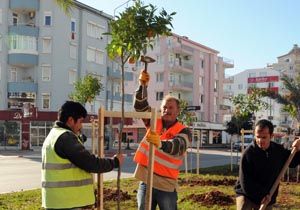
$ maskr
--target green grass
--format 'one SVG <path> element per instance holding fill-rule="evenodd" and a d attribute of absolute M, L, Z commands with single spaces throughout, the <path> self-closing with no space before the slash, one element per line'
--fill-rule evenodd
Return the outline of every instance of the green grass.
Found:
<path fill-rule="evenodd" d="M 178 194 L 178 209 L 193 210 L 235 210 L 235 199 L 232 205 L 214 205 L 206 206 L 200 202 L 196 202 L 186 198 L 192 194 L 198 195 L 205 194 L 214 191 L 218 191 L 223 193 L 228 196 L 232 196 L 233 200 L 235 195 L 232 182 L 236 181 L 237 173 L 237 167 L 235 167 L 233 172 L 231 172 L 229 166 L 223 166 L 219 167 L 215 167 L 203 169 L 200 169 L 200 175 L 192 174 L 180 174 L 180 186 Z M 0 210 L 32 210 L 41 209 L 41 195 L 40 188 L 36 190 L 32 190 L 12 193 L 4 194 L 0 194 Z M 274 207 L 275 210 L 290 209 L 299 209 L 300 203 L 300 183 L 281 183 L 280 192 L 277 199 L 277 203 Z M 121 201 L 121 209 L 132 210 L 137 210 L 136 201 L 136 193 L 139 181 L 131 178 L 129 179 L 121 179 L 121 188 L 123 192 L 128 192 L 132 199 L 125 201 Z M 104 201 L 104 210 L 113 210 L 117 209 L 117 201 Z M 116 189 L 116 181 L 108 181 L 104 183 L 104 188 L 112 189 Z M 224 179 L 230 181 L 228 185 L 212 185 L 212 184 Z M 207 183 L 204 186 L 203 183 Z"/>

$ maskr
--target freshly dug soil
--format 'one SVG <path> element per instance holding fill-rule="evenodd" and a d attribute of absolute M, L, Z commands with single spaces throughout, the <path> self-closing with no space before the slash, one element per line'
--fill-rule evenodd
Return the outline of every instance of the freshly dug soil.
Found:
<path fill-rule="evenodd" d="M 210 179 L 206 180 L 202 179 L 198 179 L 192 178 L 194 179 L 186 180 L 181 178 L 178 181 L 180 186 L 181 185 L 187 185 L 191 186 L 191 187 L 195 185 L 206 186 L 216 186 L 220 185 L 229 186 L 234 186 L 236 179 L 229 179 L 225 178 L 221 180 L 212 180 Z"/>
<path fill-rule="evenodd" d="M 116 189 L 110 189 L 104 188 L 103 190 L 103 194 L 104 196 L 103 201 L 116 201 L 118 200 L 118 196 L 117 191 Z M 120 201 L 130 200 L 131 198 L 131 197 L 126 190 L 126 192 L 123 192 L 121 189 L 120 191 Z"/>
<path fill-rule="evenodd" d="M 180 202 L 183 202 L 187 200 L 192 200 L 193 202 L 200 203 L 203 205 L 207 206 L 216 205 L 225 206 L 234 204 L 235 201 L 234 200 L 233 196 L 231 196 L 227 195 L 222 192 L 216 190 L 207 193 L 201 194 L 192 194 L 181 200 Z"/>

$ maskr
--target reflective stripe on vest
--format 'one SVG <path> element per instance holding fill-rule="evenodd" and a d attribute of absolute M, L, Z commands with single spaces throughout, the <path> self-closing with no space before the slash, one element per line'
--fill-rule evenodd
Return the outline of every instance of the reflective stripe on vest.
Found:
<path fill-rule="evenodd" d="M 57 140 L 60 136 L 66 132 L 72 132 L 62 128 L 53 128 L 48 135 L 43 145 L 42 152 L 42 207 L 52 209 L 67 209 L 77 207 L 85 206 L 94 204 L 95 200 L 94 193 L 93 180 L 91 174 L 79 168 L 67 159 L 62 158 L 56 154 L 54 147 Z M 78 138 L 78 142 L 81 143 L 79 139 Z"/>
<path fill-rule="evenodd" d="M 44 163 L 43 161 L 42 165 L 42 169 L 56 170 L 60 170 L 73 168 L 77 168 L 77 166 L 72 163 L 61 164 L 55 163 Z"/>
<path fill-rule="evenodd" d="M 183 156 L 173 156 L 166 153 L 161 150 L 157 150 L 155 147 L 154 166 L 154 173 L 155 173 L 162 176 L 167 177 L 174 179 L 177 179 L 179 173 L 179 169 L 182 163 Z M 185 126 L 178 122 L 174 124 L 174 125 L 164 132 L 162 132 L 162 121 L 158 119 L 157 124 L 157 132 L 161 134 L 160 139 L 163 140 L 167 141 L 169 139 L 173 139 Z M 140 144 L 138 148 L 134 157 L 134 161 L 142 165 L 147 167 L 148 163 L 149 149 L 149 143 L 144 139 L 143 139 Z"/>
<path fill-rule="evenodd" d="M 82 186 L 90 184 L 94 184 L 93 183 L 92 179 L 83 179 L 85 180 L 69 181 L 53 182 L 42 182 L 42 187 L 47 188 L 56 188 L 71 187 Z"/>

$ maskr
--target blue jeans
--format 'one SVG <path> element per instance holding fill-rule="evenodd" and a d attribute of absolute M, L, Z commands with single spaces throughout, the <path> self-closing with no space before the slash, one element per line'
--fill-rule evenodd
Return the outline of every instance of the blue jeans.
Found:
<path fill-rule="evenodd" d="M 160 210 L 177 210 L 177 193 L 176 191 L 172 192 L 168 192 L 159 190 L 154 188 L 152 188 L 152 202 L 151 209 L 154 210 L 155 210 L 157 205 L 158 205 Z M 138 210 L 145 210 L 145 206 L 146 188 L 146 184 L 142 182 L 140 182 L 138 192 L 137 194 Z"/>

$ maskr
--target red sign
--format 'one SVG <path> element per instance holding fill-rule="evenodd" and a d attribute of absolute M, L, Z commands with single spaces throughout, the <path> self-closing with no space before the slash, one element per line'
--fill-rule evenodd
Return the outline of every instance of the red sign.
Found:
<path fill-rule="evenodd" d="M 278 82 L 279 80 L 279 76 L 267 76 L 265 77 L 252 77 L 248 78 L 248 83 L 259 83 L 274 82 Z"/>

